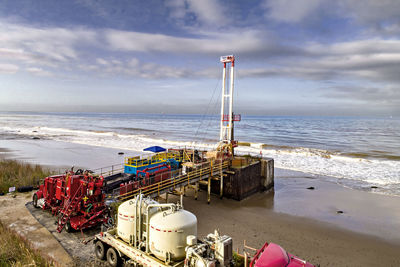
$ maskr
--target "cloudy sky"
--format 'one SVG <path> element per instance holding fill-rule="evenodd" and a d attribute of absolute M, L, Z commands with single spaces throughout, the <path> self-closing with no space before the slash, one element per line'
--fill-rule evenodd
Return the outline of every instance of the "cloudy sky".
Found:
<path fill-rule="evenodd" d="M 237 111 L 243 114 L 278 115 L 337 115 L 400 116 L 400 0 L 265 0 L 233 1 L 211 0 L 117 0 L 113 1 L 93 0 L 36 0 L 2 0 L 0 6 L 0 110 L 133 112 L 150 113 L 202 113 L 220 94 L 222 66 L 218 56 L 232 54 L 236 56 L 235 102 Z"/>

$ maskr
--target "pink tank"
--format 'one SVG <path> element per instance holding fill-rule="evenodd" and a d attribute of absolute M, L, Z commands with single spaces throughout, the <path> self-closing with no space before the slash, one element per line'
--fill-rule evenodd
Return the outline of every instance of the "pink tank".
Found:
<path fill-rule="evenodd" d="M 276 244 L 272 243 L 265 243 L 263 247 L 259 250 L 251 262 L 249 267 L 315 267 L 315 266 L 286 252 L 283 248 Z"/>

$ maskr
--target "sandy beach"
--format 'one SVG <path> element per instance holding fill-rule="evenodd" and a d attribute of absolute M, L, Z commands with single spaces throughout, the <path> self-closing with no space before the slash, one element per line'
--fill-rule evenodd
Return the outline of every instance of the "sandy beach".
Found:
<path fill-rule="evenodd" d="M 381 195 L 365 191 L 352 190 L 323 180 L 323 177 L 288 170 L 276 169 L 275 188 L 272 192 L 259 193 L 240 202 L 228 199 L 212 198 L 211 204 L 207 205 L 205 192 L 201 192 L 196 202 L 189 190 L 184 200 L 184 207 L 198 216 L 198 236 L 203 236 L 218 228 L 222 233 L 232 236 L 234 240 L 234 248 L 242 252 L 243 239 L 252 247 L 259 248 L 266 242 L 274 242 L 284 247 L 287 251 L 316 264 L 323 266 L 399 266 L 400 236 L 400 209 L 399 204 L 400 198 Z M 67 166 L 71 157 L 82 166 L 90 168 L 94 162 L 98 168 L 101 164 L 124 158 L 119 156 L 117 151 L 95 147 L 51 143 L 27 141 L 23 144 L 15 145 L 16 140 L 12 145 L 9 141 L 2 155 L 22 160 L 42 162 L 46 165 Z M 52 156 L 60 146 L 65 146 L 65 152 Z M 169 201 L 177 201 L 177 197 L 171 196 Z M 17 150 L 18 145 L 25 150 Z M 307 190 L 312 185 L 315 190 Z M 40 151 L 35 158 L 35 151 Z M 78 153 L 85 151 L 89 153 Z"/>

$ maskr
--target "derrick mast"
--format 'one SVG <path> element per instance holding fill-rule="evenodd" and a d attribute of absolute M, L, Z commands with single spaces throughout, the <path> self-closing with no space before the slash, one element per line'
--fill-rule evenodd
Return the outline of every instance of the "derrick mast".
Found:
<path fill-rule="evenodd" d="M 223 56 L 219 59 L 223 64 L 222 90 L 221 105 L 220 137 L 219 148 L 221 151 L 225 151 L 233 155 L 233 148 L 237 146 L 237 142 L 234 139 L 234 121 L 240 121 L 241 118 L 240 115 L 234 115 L 233 110 L 233 103 L 234 81 L 234 68 L 235 58 L 232 54 L 227 56 Z"/>

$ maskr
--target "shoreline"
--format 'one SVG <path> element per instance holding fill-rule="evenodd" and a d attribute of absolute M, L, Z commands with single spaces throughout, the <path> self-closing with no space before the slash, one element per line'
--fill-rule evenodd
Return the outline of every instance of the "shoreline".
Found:
<path fill-rule="evenodd" d="M 354 266 L 369 266 L 369 263 L 375 263 L 375 266 L 399 266 L 400 262 L 397 255 L 400 250 L 400 233 L 396 230 L 400 229 L 400 208 L 396 205 L 400 198 L 393 196 L 387 196 L 345 188 L 341 186 L 328 181 L 322 181 L 323 177 L 282 169 L 276 169 L 275 182 L 275 188 L 273 192 L 256 194 L 240 202 L 227 199 L 220 200 L 213 196 L 210 206 L 206 204 L 205 196 L 200 193 L 198 202 L 194 200 L 189 189 L 189 197 L 184 198 L 184 207 L 194 213 L 198 219 L 198 230 L 199 236 L 205 235 L 217 228 L 221 230 L 221 234 L 226 234 L 234 237 L 234 247 L 241 250 L 242 241 L 247 239 L 247 244 L 253 247 L 260 248 L 265 241 L 277 243 L 289 252 L 315 264 L 341 266 L 347 265 Z M 112 151 L 100 147 L 90 148 L 84 146 L 70 145 L 69 149 L 63 150 L 73 155 L 75 160 L 81 162 L 83 166 L 88 165 L 87 154 L 80 154 L 79 151 L 97 152 L 92 160 L 98 163 L 105 161 L 107 157 L 123 159 L 126 154 L 118 157 L 116 150 Z M 27 162 L 22 158 L 18 158 L 10 148 L 5 152 L 0 154 L 0 158 L 7 158 L 10 154 L 14 159 Z M 58 150 L 60 146 L 52 146 L 44 149 L 40 154 L 53 152 Z M 64 161 L 65 167 L 69 157 L 61 154 L 59 160 Z M 376 205 L 375 211 L 371 213 L 371 206 Z M 307 190 L 309 186 L 314 186 L 315 190 Z M 343 210 L 344 214 L 338 214 L 337 210 Z M 42 158 L 38 157 L 36 161 L 40 162 Z M 103 152 L 106 156 L 98 155 Z M 62 165 L 49 165 L 58 167 Z"/>
<path fill-rule="evenodd" d="M 367 133 L 373 129 L 380 133 L 388 126 L 393 125 L 384 121 L 365 118 L 354 118 L 356 121 L 348 120 L 331 121 L 327 118 L 320 120 L 314 120 L 309 118 L 295 119 L 289 117 L 281 120 L 276 125 L 274 119 L 266 117 L 262 121 L 249 118 L 242 124 L 243 128 L 237 127 L 235 135 L 243 145 L 236 148 L 236 152 L 245 155 L 262 155 L 274 158 L 277 167 L 335 177 L 344 186 L 363 190 L 371 186 L 378 187 L 375 191 L 400 196 L 400 160 L 395 160 L 394 156 L 400 156 L 397 141 L 398 134 L 381 135 L 379 139 L 370 134 L 366 141 L 362 132 Z M 161 116 L 132 114 L 120 116 L 108 113 L 102 115 L 79 113 L 74 115 L 61 113 L 32 115 L 28 113 L 21 116 L 17 115 L 9 115 L 1 117 L 4 122 L 2 135 L 6 142 L 23 142 L 29 146 L 40 144 L 54 144 L 54 140 L 60 143 L 68 142 L 69 146 L 108 147 L 109 151 L 129 149 L 138 155 L 146 146 L 159 145 L 167 147 L 183 147 L 210 148 L 215 146 L 218 129 L 213 127 L 203 133 L 197 129 L 202 120 L 198 119 L 191 119 L 183 115 Z M 345 126 L 349 129 L 358 130 L 343 133 L 340 127 Z M 105 165 L 93 162 L 88 165 L 92 168 Z M 76 165 L 71 154 L 68 163 Z M 378 157 L 365 158 L 366 152 Z M 59 165 L 52 159 L 48 159 L 51 165 Z M 115 163 L 115 160 L 106 160 L 104 164 Z M 47 164 L 40 160 L 39 164 Z M 297 129 L 302 129 L 300 134 Z M 356 124 L 362 122 L 367 124 Z M 387 142 L 382 142 L 382 138 Z"/>

